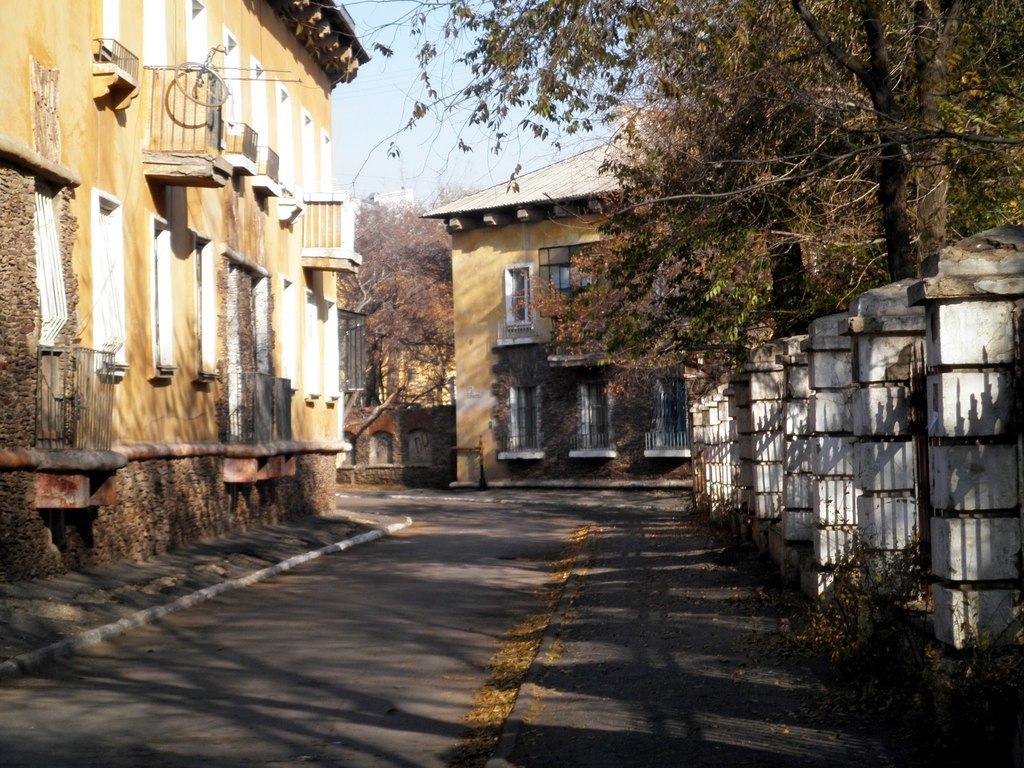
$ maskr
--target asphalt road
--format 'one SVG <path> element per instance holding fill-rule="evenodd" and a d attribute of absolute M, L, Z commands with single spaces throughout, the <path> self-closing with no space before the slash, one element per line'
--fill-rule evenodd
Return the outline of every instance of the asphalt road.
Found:
<path fill-rule="evenodd" d="M 412 516 L 414 525 L 394 536 L 341 554 L 324 557 L 256 586 L 238 590 L 52 664 L 37 673 L 0 684 L 0 766 L 216 767 L 321 765 L 362 767 L 438 766 L 461 735 L 474 692 L 487 678 L 487 662 L 499 647 L 501 635 L 537 606 L 536 590 L 548 577 L 545 560 L 563 547 L 579 519 L 557 507 L 382 499 L 343 499 L 340 505 L 363 512 Z"/>

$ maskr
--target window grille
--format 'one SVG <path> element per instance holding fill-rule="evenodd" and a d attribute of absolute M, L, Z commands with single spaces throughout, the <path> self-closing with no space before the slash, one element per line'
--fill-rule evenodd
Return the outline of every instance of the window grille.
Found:
<path fill-rule="evenodd" d="M 365 341 L 366 329 L 366 315 L 345 310 L 338 310 L 339 326 L 339 349 L 340 363 L 343 380 L 343 390 L 348 391 L 360 391 L 365 389 L 366 353 Z"/>

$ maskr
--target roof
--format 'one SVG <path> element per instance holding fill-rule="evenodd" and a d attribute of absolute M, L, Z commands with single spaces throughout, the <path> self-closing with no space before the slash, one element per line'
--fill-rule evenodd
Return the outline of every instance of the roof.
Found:
<path fill-rule="evenodd" d="M 356 76 L 359 66 L 368 62 L 371 58 L 357 37 L 354 21 L 344 6 L 335 0 L 319 0 L 315 3 L 299 0 L 267 0 L 268 4 L 274 9 L 329 78 L 332 87 L 338 84 L 351 82 Z"/>
<path fill-rule="evenodd" d="M 517 178 L 514 182 L 502 183 L 441 206 L 425 214 L 429 218 L 446 218 L 460 214 L 565 202 L 590 198 L 619 190 L 618 179 L 610 172 L 600 170 L 612 145 L 605 144 Z"/>

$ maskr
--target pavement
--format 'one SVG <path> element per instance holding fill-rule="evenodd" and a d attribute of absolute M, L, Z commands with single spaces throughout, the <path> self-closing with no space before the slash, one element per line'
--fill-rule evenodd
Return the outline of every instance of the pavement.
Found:
<path fill-rule="evenodd" d="M 910 764 L 912 749 L 883 724 L 855 718 L 838 721 L 816 706 L 830 690 L 829 669 L 778 650 L 798 609 L 770 585 L 771 575 L 752 548 L 715 536 L 689 509 L 685 495 L 620 491 L 520 491 L 511 489 L 467 492 L 417 491 L 340 494 L 336 515 L 300 519 L 187 547 L 142 563 L 122 563 L 46 580 L 0 585 L 0 681 L 42 668 L 55 659 L 235 589 L 286 571 L 295 565 L 397 532 L 412 522 L 399 513 L 403 505 L 473 503 L 572 510 L 591 530 L 487 768 L 675 766 L 877 766 Z M 359 498 L 389 499 L 379 513 L 346 512 Z"/>

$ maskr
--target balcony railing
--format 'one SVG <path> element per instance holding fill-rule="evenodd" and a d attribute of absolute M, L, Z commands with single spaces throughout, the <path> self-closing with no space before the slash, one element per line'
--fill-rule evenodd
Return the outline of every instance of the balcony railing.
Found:
<path fill-rule="evenodd" d="M 270 374 L 248 372 L 228 373 L 228 429 L 226 441 L 231 443 L 252 444 L 266 443 L 272 440 L 292 440 L 291 408 L 292 393 L 290 379 L 276 378 Z"/>
<path fill-rule="evenodd" d="M 610 432 L 583 431 L 572 436 L 570 445 L 571 451 L 590 451 L 594 450 L 605 451 L 611 451 L 616 449 Z"/>
<path fill-rule="evenodd" d="M 148 123 L 144 159 L 145 172 L 148 179 L 174 185 L 204 187 L 223 187 L 231 177 L 232 167 L 221 155 L 223 132 L 221 108 L 204 106 L 189 98 L 175 83 L 176 69 L 165 67 L 145 67 L 144 83 L 148 108 Z"/>
<path fill-rule="evenodd" d="M 654 431 L 645 433 L 645 450 L 675 450 L 688 449 L 690 446 L 689 435 L 687 432 L 675 432 Z"/>
<path fill-rule="evenodd" d="M 114 398 L 113 353 L 77 347 L 40 347 L 37 355 L 36 442 L 38 447 L 47 450 L 108 450 L 111 444 Z"/>
<path fill-rule="evenodd" d="M 498 335 L 498 344 L 503 345 L 530 343 L 535 342 L 537 330 L 535 321 L 531 319 L 526 321 L 508 322 L 503 322 L 499 323 Z"/>
<path fill-rule="evenodd" d="M 355 223 L 354 218 L 354 207 L 349 196 L 335 193 L 308 194 L 304 201 L 303 246 L 302 251 L 303 267 L 332 271 L 351 271 L 361 263 L 361 258 L 354 250 Z"/>
<path fill-rule="evenodd" d="M 94 63 L 108 63 L 119 69 L 129 78 L 137 84 L 139 80 L 139 58 L 116 40 L 110 39 L 95 39 L 96 47 L 93 56 Z"/>
<path fill-rule="evenodd" d="M 504 452 L 532 452 L 541 450 L 539 436 L 536 434 L 523 434 L 521 435 L 506 435 L 500 442 L 500 450 Z"/>
<path fill-rule="evenodd" d="M 270 146 L 260 145 L 257 150 L 256 172 L 252 180 L 253 189 L 265 195 L 277 197 L 281 195 L 280 176 L 280 160 L 278 155 Z"/>
<path fill-rule="evenodd" d="M 225 138 L 225 158 L 233 165 L 236 170 L 248 175 L 253 175 L 257 172 L 258 164 L 258 136 L 254 129 L 243 123 L 230 123 Z"/>

